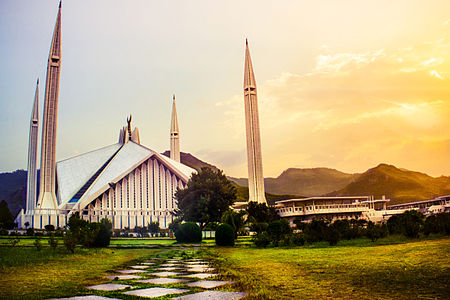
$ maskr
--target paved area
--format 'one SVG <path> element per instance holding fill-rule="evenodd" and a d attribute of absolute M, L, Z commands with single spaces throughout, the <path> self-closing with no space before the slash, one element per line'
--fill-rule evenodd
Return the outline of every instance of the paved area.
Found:
<path fill-rule="evenodd" d="M 224 300 L 239 299 L 248 295 L 238 291 L 232 291 L 234 282 L 232 281 L 221 280 L 220 274 L 214 272 L 215 270 L 209 262 L 203 259 L 184 259 L 176 255 L 170 258 L 156 257 L 149 257 L 142 262 L 136 262 L 132 265 L 124 267 L 115 271 L 118 274 L 112 274 L 105 277 L 111 280 L 111 282 L 86 287 L 87 293 L 99 293 L 99 295 L 92 295 L 80 296 L 69 298 L 59 298 L 62 299 L 67 299 L 106 300 L 134 296 L 152 299 L 150 298 L 164 297 L 164 299 L 197 300 L 207 299 L 218 300 Z M 184 250 L 179 250 L 175 248 L 180 256 Z M 168 252 L 163 251 L 158 256 Z M 190 251 L 198 251 L 191 248 Z M 227 291 L 220 290 L 225 288 Z"/>

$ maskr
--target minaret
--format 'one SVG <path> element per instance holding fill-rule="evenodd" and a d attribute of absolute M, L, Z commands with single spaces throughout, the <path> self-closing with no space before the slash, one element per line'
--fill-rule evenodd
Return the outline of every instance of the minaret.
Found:
<path fill-rule="evenodd" d="M 57 124 L 57 118 L 59 94 L 59 87 L 61 63 L 61 2 L 60 2 L 50 50 L 48 60 L 44 107 L 43 124 L 41 150 L 40 181 L 40 191 L 38 205 L 38 209 L 57 209 L 57 202 L 55 190 L 56 188 L 56 180 L 55 171 Z"/>
<path fill-rule="evenodd" d="M 26 213 L 29 214 L 33 213 L 36 205 L 36 201 L 37 169 L 37 155 L 38 141 L 39 119 L 39 78 L 37 81 L 35 94 L 31 117 L 30 123 L 29 138 L 28 158 L 27 177 L 27 186 L 26 209 Z"/>
<path fill-rule="evenodd" d="M 172 117 L 171 119 L 170 138 L 170 158 L 178 162 L 180 162 L 180 149 L 179 132 L 177 116 L 176 108 L 175 95 L 173 95 Z"/>
<path fill-rule="evenodd" d="M 256 83 L 247 41 L 246 39 L 245 67 L 244 74 L 244 96 L 245 110 L 246 128 L 247 148 L 248 170 L 249 201 L 254 201 L 260 203 L 267 203 L 265 197 L 264 180 L 263 176 L 260 131 L 258 111 L 257 96 Z"/>

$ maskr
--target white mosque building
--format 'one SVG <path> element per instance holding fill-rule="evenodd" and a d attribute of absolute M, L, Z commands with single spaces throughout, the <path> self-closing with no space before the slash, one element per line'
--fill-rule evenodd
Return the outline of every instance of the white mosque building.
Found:
<path fill-rule="evenodd" d="M 177 189 L 185 187 L 194 169 L 180 163 L 179 131 L 176 110 L 175 97 L 173 98 L 172 117 L 170 135 L 170 158 L 142 145 L 137 128 L 132 129 L 130 116 L 125 127 L 120 130 L 118 142 L 96 150 L 57 162 L 56 156 L 57 111 L 59 99 L 59 83 L 61 59 L 61 6 L 60 4 L 48 60 L 44 106 L 39 190 L 37 186 L 37 151 L 39 120 L 38 108 L 39 90 L 37 85 L 30 125 L 28 160 L 28 171 L 26 208 L 20 211 L 16 219 L 19 229 L 28 226 L 40 230 L 50 223 L 56 227 L 64 227 L 73 213 L 78 212 L 83 219 L 93 222 L 106 218 L 111 220 L 115 229 L 133 228 L 137 226 L 147 226 L 149 222 L 158 221 L 161 228 L 167 228 L 174 218 L 172 214 L 176 208 L 174 196 Z"/>

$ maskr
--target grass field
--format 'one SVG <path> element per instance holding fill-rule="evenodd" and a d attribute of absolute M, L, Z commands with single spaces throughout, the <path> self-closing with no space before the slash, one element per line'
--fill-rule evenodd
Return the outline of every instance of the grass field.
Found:
<path fill-rule="evenodd" d="M 322 299 L 329 298 L 352 299 L 414 299 L 418 298 L 435 299 L 450 299 L 450 237 L 403 243 L 390 240 L 381 241 L 374 245 L 366 239 L 353 241 L 332 247 L 320 243 L 306 247 L 259 249 L 251 247 L 229 248 L 212 248 L 208 250 L 210 258 L 214 260 L 222 273 L 237 281 L 238 288 L 250 293 L 250 299 Z"/>

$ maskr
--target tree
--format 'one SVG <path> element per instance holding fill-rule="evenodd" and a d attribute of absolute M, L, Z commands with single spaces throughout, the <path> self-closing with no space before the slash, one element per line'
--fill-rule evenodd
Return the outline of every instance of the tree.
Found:
<path fill-rule="evenodd" d="M 14 220 L 14 216 L 11 213 L 5 200 L 2 200 L 0 203 L 0 228 L 9 229 L 13 229 L 15 226 Z"/>
<path fill-rule="evenodd" d="M 178 208 L 174 213 L 180 220 L 196 222 L 200 223 L 202 230 L 206 224 L 210 222 L 219 222 L 222 215 L 236 199 L 236 188 L 219 169 L 217 172 L 204 166 L 197 174 L 193 174 L 185 189 L 177 189 L 175 196 Z"/>
<path fill-rule="evenodd" d="M 149 222 L 148 228 L 152 235 L 153 236 L 160 231 L 160 229 L 159 222 L 151 222 L 150 224 Z"/>
<path fill-rule="evenodd" d="M 235 233 L 235 238 L 237 238 L 238 234 L 238 233 L 244 225 L 244 220 L 243 216 L 245 215 L 245 211 L 236 212 L 232 210 L 227 210 L 222 216 L 221 221 L 222 223 L 230 225 Z"/>
<path fill-rule="evenodd" d="M 249 220 L 254 223 L 269 223 L 279 219 L 279 217 L 277 213 L 276 212 L 275 208 L 268 206 L 264 203 L 258 203 L 253 201 L 249 201 L 248 205 L 246 210 L 249 217 Z"/>

